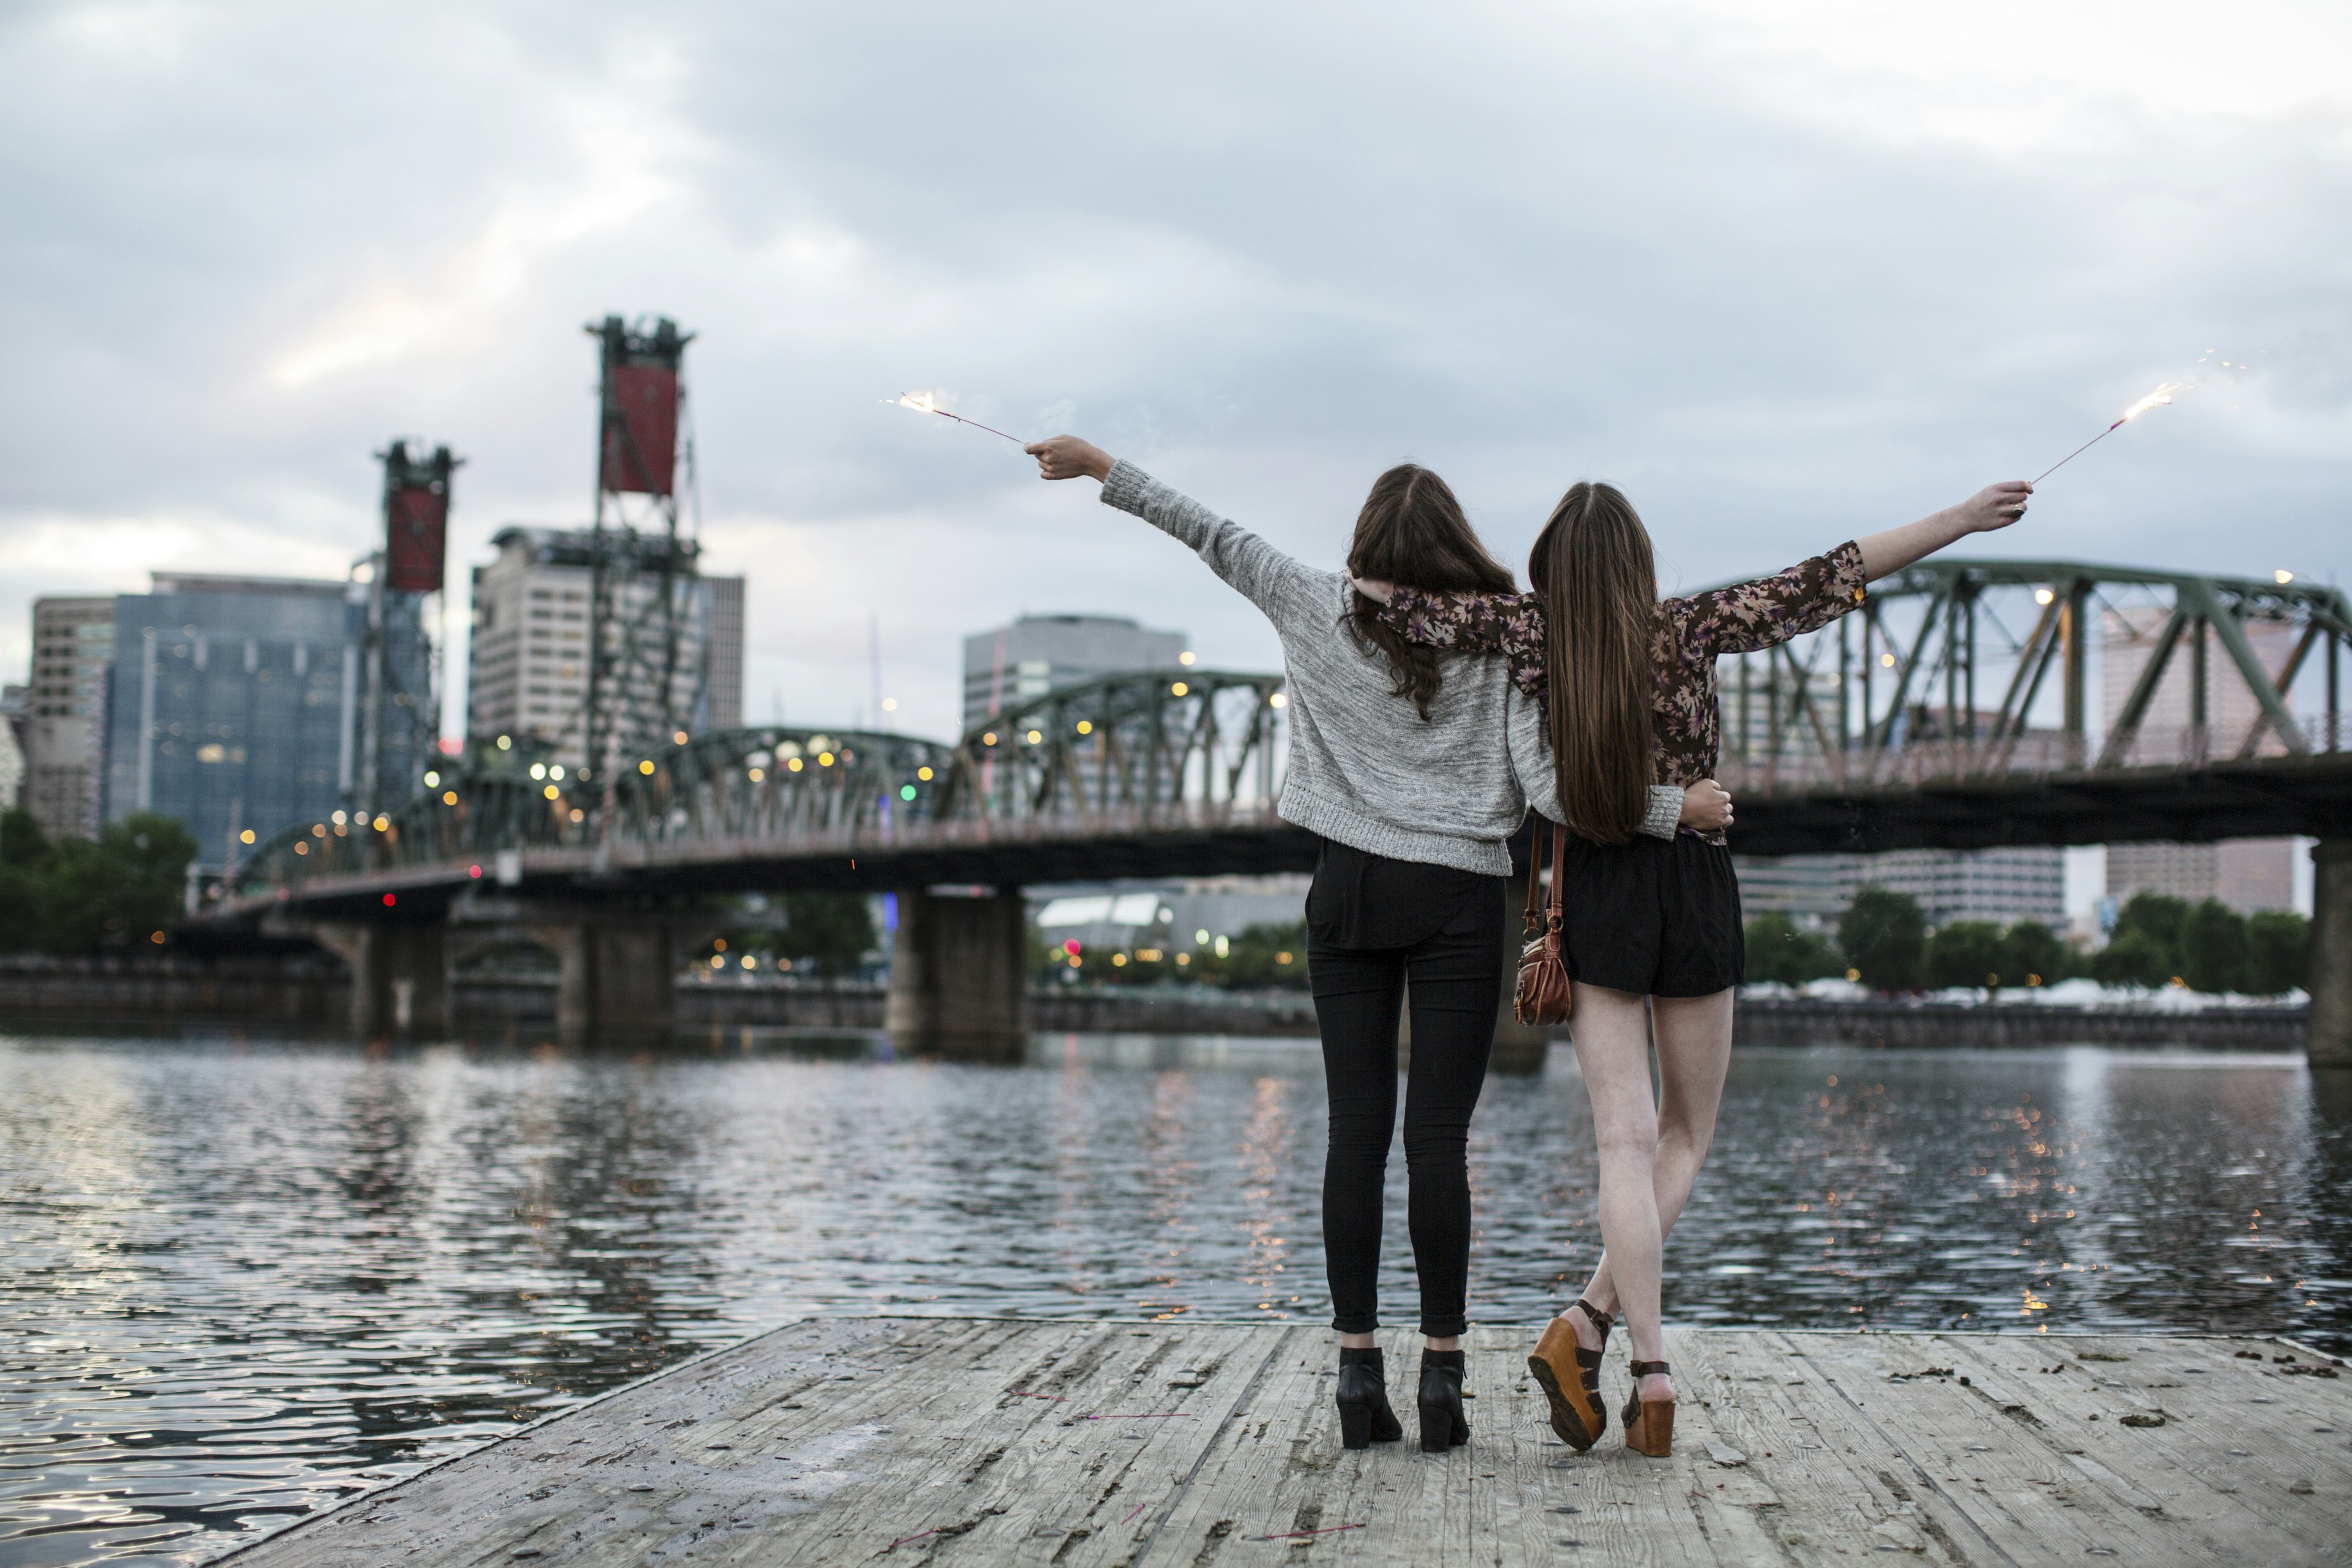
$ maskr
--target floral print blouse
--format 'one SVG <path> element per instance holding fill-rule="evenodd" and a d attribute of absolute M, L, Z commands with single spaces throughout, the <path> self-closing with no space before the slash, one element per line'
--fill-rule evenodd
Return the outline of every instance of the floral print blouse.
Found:
<path fill-rule="evenodd" d="M 1661 600 L 1654 651 L 1657 680 L 1654 706 L 1655 782 L 1684 787 L 1714 775 L 1719 761 L 1719 716 L 1715 661 L 1718 654 L 1757 652 L 1821 628 L 1864 601 L 1865 579 L 1858 543 L 1852 541 L 1771 576 L 1697 594 Z M 1532 594 L 1433 593 L 1399 585 L 1381 619 L 1409 640 L 1427 645 L 1503 655 L 1516 684 L 1529 697 L 1540 699 L 1546 691 L 1546 617 L 1540 600 Z M 1705 837 L 1722 842 L 1719 831 Z"/>

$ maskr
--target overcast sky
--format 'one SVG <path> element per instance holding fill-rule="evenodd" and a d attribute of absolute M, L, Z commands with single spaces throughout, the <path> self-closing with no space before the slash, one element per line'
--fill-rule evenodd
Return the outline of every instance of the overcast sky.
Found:
<path fill-rule="evenodd" d="M 2005 552 L 2324 577 L 2352 564 L 2352 9 L 2339 4 L 1884 4 L 1685 0 L 1592 5 L 806 5 L 413 1 L 401 6 L 20 1 L 0 12 L 0 293 L 8 361 L 0 386 L 0 673 L 21 679 L 34 595 L 142 589 L 152 568 L 341 575 L 376 530 L 374 448 L 404 433 L 459 449 L 452 580 L 505 522 L 583 520 L 593 484 L 593 317 L 663 311 L 699 334 L 688 359 L 709 569 L 750 577 L 747 716 L 841 723 L 864 701 L 869 614 L 904 727 L 945 737 L 955 728 L 958 638 L 1023 611 L 1115 611 L 1189 632 L 1207 664 L 1272 668 L 1275 639 L 1245 605 L 1141 523 L 1096 506 L 1091 483 L 1045 487 L 1009 446 L 878 401 L 914 387 L 1022 434 L 1086 433 L 1314 561 L 1336 564 L 1367 483 L 1405 456 L 1444 472 L 1515 567 L 1552 499 L 1581 476 L 1624 485 L 1657 535 L 1670 586 L 1763 570 L 2048 465 L 2160 379 L 2197 386 L 2055 478 Z"/>

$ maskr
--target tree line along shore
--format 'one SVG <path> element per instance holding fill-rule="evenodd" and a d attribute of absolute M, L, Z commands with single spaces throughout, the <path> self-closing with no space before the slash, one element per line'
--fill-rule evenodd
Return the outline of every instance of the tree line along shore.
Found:
<path fill-rule="evenodd" d="M 1952 921 L 1931 929 L 1918 902 L 1902 892 L 1864 886 L 1830 931 L 1809 931 L 1785 913 L 1766 913 L 1747 922 L 1747 980 L 1798 986 L 1839 978 L 1886 994 L 1958 988 L 2037 988 L 2084 978 L 2106 985 L 2281 996 L 2306 984 L 2310 922 L 2290 910 L 2243 914 L 2211 899 L 2197 903 L 2144 890 L 2124 905 L 2105 946 L 2085 951 L 2039 922 Z M 171 947 L 185 907 L 185 869 L 199 847 L 176 819 L 144 814 L 107 825 L 95 838 L 46 836 L 27 811 L 0 812 L 0 953 L 42 952 L 59 956 L 158 952 Z M 1262 924 L 1196 942 L 1193 932 L 1140 935 L 1124 946 L 1080 949 L 1031 933 L 1032 975 L 1045 984 L 1206 986 L 1232 990 L 1305 991 L 1308 986 L 1304 921 Z M 711 937 L 693 962 L 730 970 L 795 973 L 828 980 L 879 977 L 887 943 L 864 894 L 785 893 L 762 901 L 772 918 Z"/>

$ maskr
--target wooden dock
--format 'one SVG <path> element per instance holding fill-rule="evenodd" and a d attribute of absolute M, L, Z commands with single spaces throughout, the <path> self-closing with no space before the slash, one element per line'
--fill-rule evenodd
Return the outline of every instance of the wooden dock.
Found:
<path fill-rule="evenodd" d="M 2131 1564 L 2352 1563 L 2352 1379 L 2305 1349 L 2280 1341 L 2113 1335 L 1676 1331 L 1668 1337 L 1681 1398 L 1675 1458 L 1652 1461 L 1624 1450 L 1616 1430 L 1586 1456 L 1558 1443 L 1524 1372 L 1528 1330 L 1479 1329 L 1468 1338 L 1473 1443 L 1440 1458 L 1405 1443 L 1344 1451 L 1329 1405 L 1336 1355 L 1328 1330 L 1263 1323 L 1009 1321 L 905 1318 L 807 1320 L 688 1363 L 348 1503 L 230 1555 L 236 1568 L 383 1568 L 391 1564 L 1128 1564 L 1171 1568 L 1257 1564 L 1814 1563 L 1871 1557 L 1989 1565 L 2116 1560 Z M 1410 1431 L 1416 1341 L 1386 1334 L 1392 1395 Z M 1621 1334 L 1602 1379 L 1612 1406 L 1627 1391 Z"/>

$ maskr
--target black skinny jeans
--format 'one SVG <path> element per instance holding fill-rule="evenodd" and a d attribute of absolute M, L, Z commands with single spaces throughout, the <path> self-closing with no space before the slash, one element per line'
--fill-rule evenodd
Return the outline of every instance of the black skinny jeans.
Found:
<path fill-rule="evenodd" d="M 1420 1286 L 1422 1332 L 1434 1338 L 1464 1333 L 1471 1208 L 1466 1172 L 1466 1134 L 1488 1065 L 1501 991 L 1507 879 L 1375 856 L 1325 841 L 1307 902 L 1307 955 L 1326 1067 L 1329 1124 L 1323 1199 L 1324 1242 L 1337 1331 L 1365 1333 L 1375 1330 L 1385 1166 L 1396 1119 L 1398 1018 L 1410 979 L 1412 1042 L 1402 1132 L 1409 1180 L 1408 1221 Z"/>

